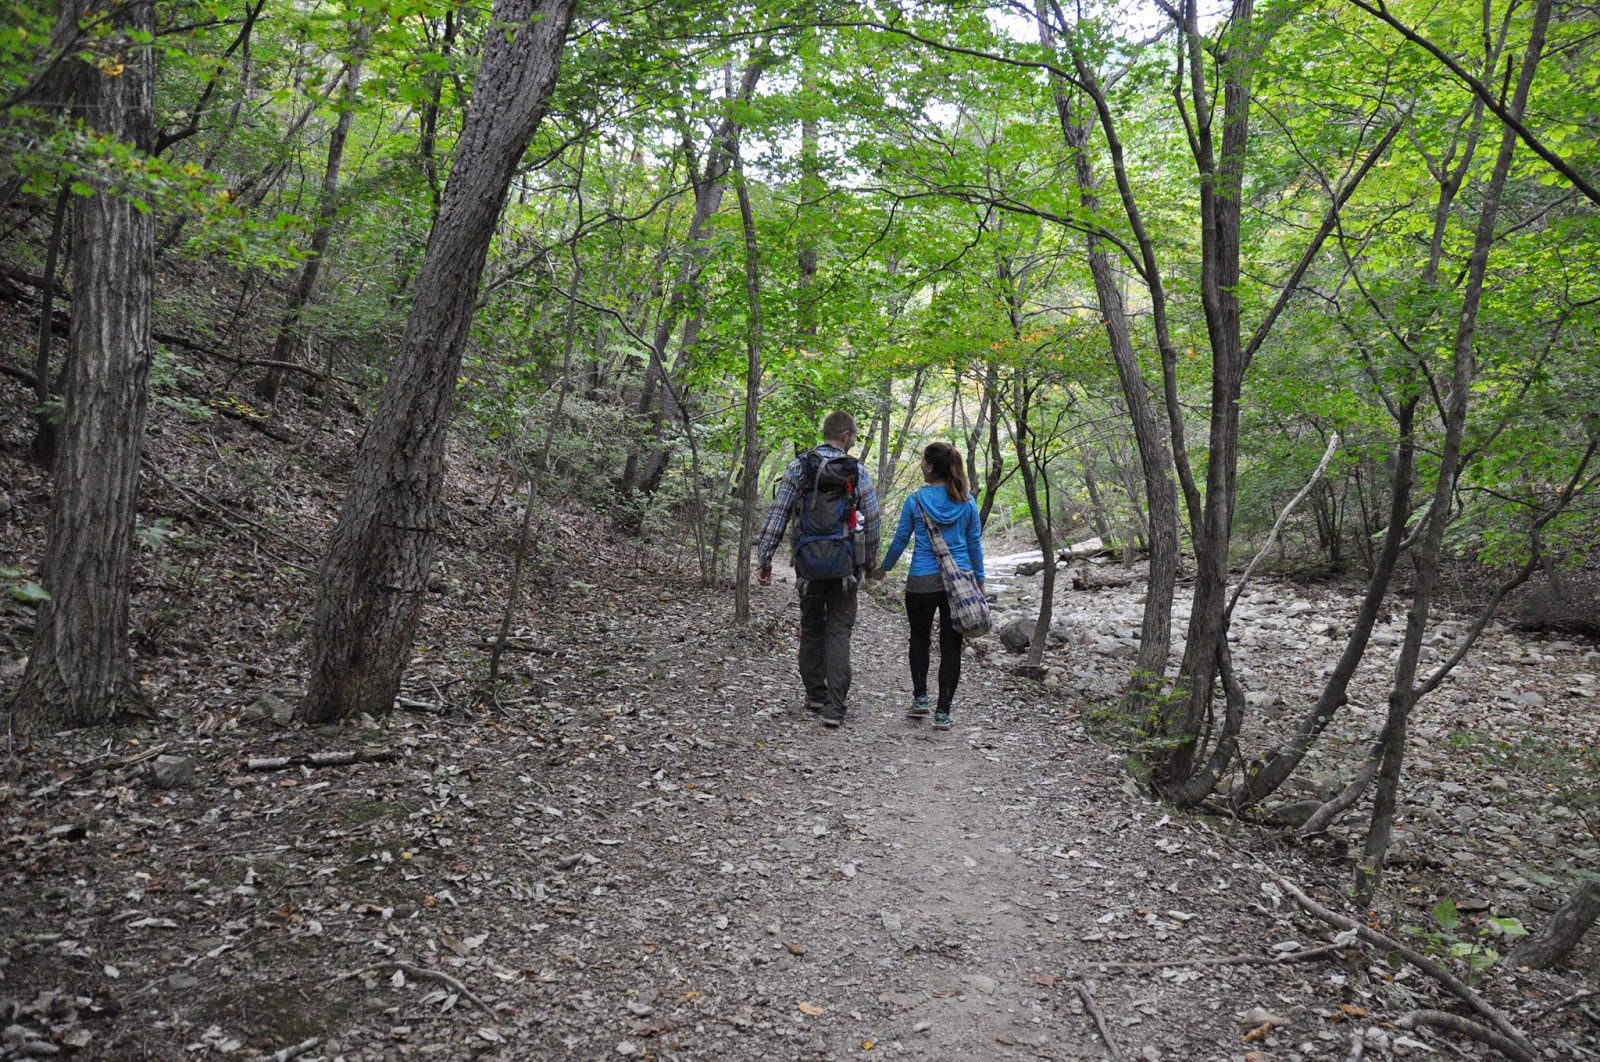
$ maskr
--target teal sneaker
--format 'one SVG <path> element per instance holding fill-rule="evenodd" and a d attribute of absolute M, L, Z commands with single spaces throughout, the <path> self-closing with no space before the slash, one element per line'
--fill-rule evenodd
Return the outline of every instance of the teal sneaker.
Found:
<path fill-rule="evenodd" d="M 947 732 L 952 726 L 951 714 L 951 708 L 948 706 L 941 706 L 935 712 L 933 718 L 933 729 Z"/>
<path fill-rule="evenodd" d="M 931 712 L 930 698 L 926 695 L 915 697 L 906 713 L 908 718 L 915 719 L 921 719 L 927 717 Z"/>

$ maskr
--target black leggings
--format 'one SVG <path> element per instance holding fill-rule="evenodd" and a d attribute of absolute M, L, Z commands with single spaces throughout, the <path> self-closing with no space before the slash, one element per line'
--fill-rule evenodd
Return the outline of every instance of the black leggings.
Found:
<path fill-rule="evenodd" d="M 940 619 L 939 647 L 940 651 L 938 707 L 947 709 L 951 706 L 960 677 L 963 636 L 953 628 L 947 594 L 941 590 L 933 592 L 905 592 L 905 603 L 910 630 L 909 659 L 914 695 L 918 697 L 926 696 L 931 643 L 932 622 L 936 611 Z"/>

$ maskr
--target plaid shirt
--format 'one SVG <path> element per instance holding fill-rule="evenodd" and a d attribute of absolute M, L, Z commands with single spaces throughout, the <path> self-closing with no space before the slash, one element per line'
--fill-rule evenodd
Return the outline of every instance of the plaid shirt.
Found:
<path fill-rule="evenodd" d="M 758 569 L 769 568 L 802 495 L 800 480 L 804 462 L 800 457 L 789 463 L 762 529 L 758 546 Z M 863 519 L 865 570 L 875 569 L 878 560 L 881 515 L 880 506 L 872 479 L 864 466 L 859 466 L 857 487 L 858 507 Z M 824 456 L 843 456 L 846 452 L 825 443 L 816 449 Z"/>

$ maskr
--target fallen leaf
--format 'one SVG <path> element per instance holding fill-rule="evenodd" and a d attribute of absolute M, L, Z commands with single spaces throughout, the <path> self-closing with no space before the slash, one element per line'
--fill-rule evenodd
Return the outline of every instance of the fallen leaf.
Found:
<path fill-rule="evenodd" d="M 1034 980 L 1037 985 L 1052 987 L 1058 984 L 1059 980 L 1057 975 L 1036 974 Z"/>
<path fill-rule="evenodd" d="M 1347 1003 L 1340 1006 L 1341 1013 L 1347 1017 L 1354 1018 L 1362 1018 L 1368 1016 L 1368 1012 L 1361 1007 Z"/>
<path fill-rule="evenodd" d="M 791 954 L 797 956 L 802 956 L 807 953 L 807 949 L 801 945 L 790 943 L 785 945 L 787 951 Z"/>
<path fill-rule="evenodd" d="M 803 1013 L 810 1016 L 819 1016 L 825 1013 L 825 1008 L 809 1002 L 802 1001 L 798 1003 L 798 1009 Z"/>
<path fill-rule="evenodd" d="M 1243 1035 L 1242 1042 L 1247 1043 L 1253 1043 L 1267 1036 L 1276 1027 L 1270 1022 L 1266 1022 Z"/>

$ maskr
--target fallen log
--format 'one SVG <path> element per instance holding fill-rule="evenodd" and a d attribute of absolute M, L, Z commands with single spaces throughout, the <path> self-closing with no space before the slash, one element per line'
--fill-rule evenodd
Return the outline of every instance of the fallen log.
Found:
<path fill-rule="evenodd" d="M 1127 587 L 1136 581 L 1135 575 L 1125 569 L 1107 570 L 1088 567 L 1079 567 L 1072 570 L 1071 585 L 1073 590 L 1092 590 Z"/>
<path fill-rule="evenodd" d="M 346 766 L 361 763 L 390 762 L 398 758 L 398 754 L 394 749 L 373 747 L 355 750 L 318 752 L 295 756 L 253 757 L 246 760 L 246 769 L 254 771 L 270 771 L 302 767 L 321 767 Z"/>

